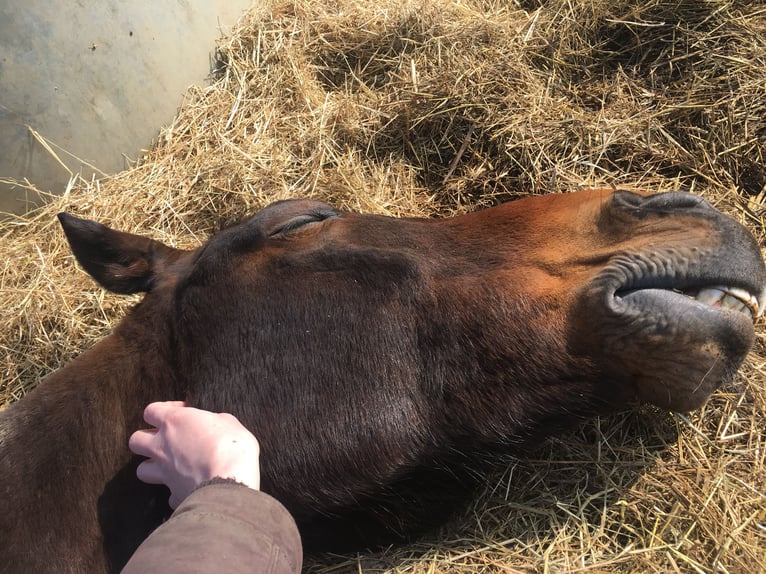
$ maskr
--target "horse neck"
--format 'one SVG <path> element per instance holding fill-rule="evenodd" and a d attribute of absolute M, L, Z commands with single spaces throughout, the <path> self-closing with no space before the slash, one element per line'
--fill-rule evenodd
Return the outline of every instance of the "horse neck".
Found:
<path fill-rule="evenodd" d="M 168 356 L 168 337 L 163 335 L 162 325 L 157 321 L 148 321 L 149 317 L 139 306 L 108 336 L 67 364 L 47 377 L 27 396 L 9 407 L 7 415 L 11 420 L 5 424 L 13 427 L 14 434 L 21 432 L 39 437 L 45 429 L 48 440 L 65 446 L 78 435 L 83 449 L 93 448 L 102 449 L 108 435 L 120 441 L 141 424 L 142 411 L 149 401 L 176 398 Z"/>
<path fill-rule="evenodd" d="M 156 330 L 141 329 L 141 322 L 126 320 L 115 332 L 47 378 L 29 394 L 0 413 L 0 541 L 9 564 L 30 565 L 53 555 L 61 558 L 61 571 L 86 571 L 90 560 L 103 561 L 101 517 L 97 509 L 107 486 L 129 466 L 132 456 L 127 447 L 128 436 L 135 430 L 146 426 L 142 421 L 143 409 L 150 401 L 176 399 L 172 375 Z M 64 533 L 46 540 L 34 540 L 39 532 Z M 69 540 L 68 533 L 74 529 L 81 534 Z"/>

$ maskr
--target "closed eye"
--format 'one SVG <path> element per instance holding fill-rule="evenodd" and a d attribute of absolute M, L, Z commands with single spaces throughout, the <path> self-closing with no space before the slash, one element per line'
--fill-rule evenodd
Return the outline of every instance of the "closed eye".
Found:
<path fill-rule="evenodd" d="M 322 211 L 318 210 L 313 212 L 299 215 L 290 219 L 272 231 L 267 235 L 270 237 L 274 237 L 281 234 L 284 234 L 310 224 L 320 222 L 331 217 L 334 217 L 339 215 L 337 211 L 332 210 Z"/>

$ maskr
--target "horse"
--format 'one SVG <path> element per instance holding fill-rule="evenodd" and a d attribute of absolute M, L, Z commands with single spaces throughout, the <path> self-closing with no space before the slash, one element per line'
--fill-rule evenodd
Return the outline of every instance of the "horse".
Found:
<path fill-rule="evenodd" d="M 140 459 L 127 450 L 128 435 L 142 426 L 142 410 L 151 401 L 180 399 L 195 407 L 236 415 L 261 442 L 262 489 L 279 499 L 296 519 L 307 551 L 363 548 L 412 538 L 443 522 L 468 497 L 484 473 L 552 433 L 583 420 L 645 402 L 682 413 L 702 406 L 714 390 L 734 376 L 754 341 L 754 321 L 766 304 L 766 270 L 755 240 L 744 227 L 696 196 L 678 191 L 653 195 L 627 190 L 599 189 L 526 198 L 447 219 L 394 218 L 345 212 L 315 200 L 280 201 L 214 235 L 196 250 L 182 250 L 64 213 L 58 216 L 77 262 L 105 289 L 120 294 L 146 293 L 106 338 L 49 376 L 38 387 L 0 413 L 0 572 L 118 572 L 143 539 L 168 516 L 167 489 L 139 482 L 134 473 Z"/>

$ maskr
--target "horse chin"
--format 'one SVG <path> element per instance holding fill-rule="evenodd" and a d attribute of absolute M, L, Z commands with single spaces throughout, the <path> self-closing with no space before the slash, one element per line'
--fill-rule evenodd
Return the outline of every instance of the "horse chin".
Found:
<path fill-rule="evenodd" d="M 606 347 L 621 359 L 627 372 L 631 373 L 638 397 L 642 400 L 675 411 L 689 411 L 700 407 L 719 386 L 731 380 L 752 346 L 755 335 L 752 311 L 745 306 L 724 307 L 711 305 L 675 291 L 662 289 L 642 289 L 614 295 L 613 308 L 622 325 L 623 333 L 622 341 L 607 342 Z"/>
<path fill-rule="evenodd" d="M 668 410 L 683 412 L 701 407 L 718 387 L 732 380 L 751 348 L 755 338 L 753 319 L 754 314 L 746 304 L 743 309 L 727 300 L 723 306 L 706 302 L 705 295 L 699 301 L 688 294 L 669 289 L 652 287 L 637 289 L 621 290 L 614 283 L 607 285 L 596 282 L 584 291 L 574 309 L 574 317 L 568 338 L 571 353 L 586 356 L 596 366 L 602 380 L 607 382 L 615 396 L 647 402 Z"/>

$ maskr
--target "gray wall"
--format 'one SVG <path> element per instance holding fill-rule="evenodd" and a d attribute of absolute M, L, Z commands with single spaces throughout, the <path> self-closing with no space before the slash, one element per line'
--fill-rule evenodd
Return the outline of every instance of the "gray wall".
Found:
<path fill-rule="evenodd" d="M 127 167 L 126 157 L 134 161 L 151 142 L 161 126 L 170 122 L 182 101 L 183 92 L 190 84 L 203 84 L 209 73 L 216 39 L 228 31 L 253 0 L 0 0 L 0 180 L 30 180 L 41 190 L 62 194 L 72 172 L 86 176 L 115 173 Z M 39 199 L 16 185 L 0 181 L 0 211 L 20 213 Z M 32 129 L 51 144 L 60 161 L 54 158 L 33 134 Z"/>

